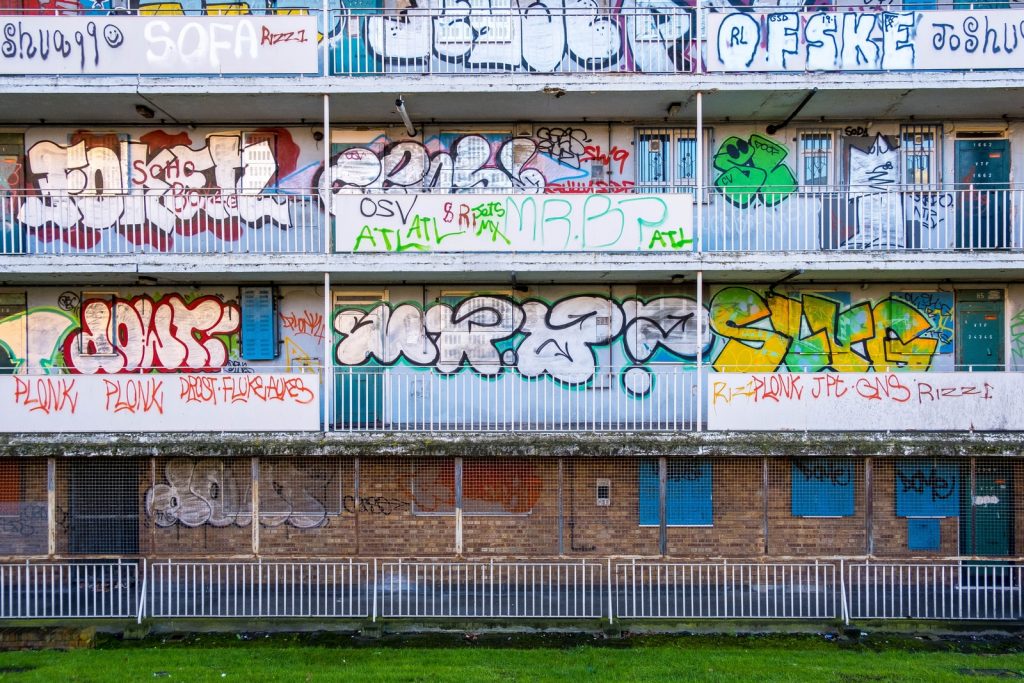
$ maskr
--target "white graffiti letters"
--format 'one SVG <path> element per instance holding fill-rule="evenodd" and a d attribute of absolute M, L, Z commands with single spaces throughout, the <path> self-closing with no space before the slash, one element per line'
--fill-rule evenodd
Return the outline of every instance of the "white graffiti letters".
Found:
<path fill-rule="evenodd" d="M 49 141 L 39 142 L 27 150 L 28 169 L 40 192 L 25 198 L 18 219 L 31 228 L 55 227 L 64 230 L 75 228 L 97 230 L 151 227 L 164 236 L 176 231 L 186 236 L 212 225 L 230 235 L 230 221 L 249 223 L 269 222 L 285 228 L 291 224 L 287 206 L 282 198 L 259 192 L 270 185 L 276 171 L 273 152 L 266 139 L 243 147 L 240 135 L 213 134 L 199 150 L 182 143 L 152 150 L 147 143 L 120 141 L 115 148 L 81 141 L 66 147 Z M 128 231 L 128 237 L 134 241 L 142 239 Z M 202 214 L 206 220 L 195 220 Z"/>
<path fill-rule="evenodd" d="M 627 0 L 619 11 L 610 11 L 594 0 L 536 0 L 526 4 L 515 0 L 436 0 L 393 15 L 374 15 L 365 19 L 364 39 L 371 56 L 395 65 L 422 65 L 434 59 L 448 68 L 542 72 L 615 70 L 627 68 L 645 71 L 678 71 L 686 69 L 686 48 L 692 20 L 685 6 L 668 0 Z M 632 55 L 633 63 L 627 62 L 626 54 Z"/>
<path fill-rule="evenodd" d="M 526 377 L 535 377 L 546 374 L 571 383 L 588 382 L 595 373 L 596 361 L 591 347 L 606 344 L 620 333 L 623 322 L 623 314 L 618 304 L 603 297 L 579 296 L 563 300 L 550 307 L 543 303 L 531 301 L 524 304 L 526 319 L 523 331 L 526 337 L 518 349 L 518 371 Z"/>
<path fill-rule="evenodd" d="M 83 303 L 80 330 L 68 336 L 64 348 L 65 361 L 74 371 L 85 374 L 129 372 L 141 369 L 157 369 L 163 371 L 202 370 L 219 368 L 227 363 L 228 353 L 225 342 L 214 335 L 226 335 L 239 331 L 240 313 L 237 304 L 225 304 L 215 297 L 204 296 L 188 304 L 176 293 L 155 301 L 146 295 L 131 299 L 91 300 Z"/>
<path fill-rule="evenodd" d="M 169 461 L 165 468 L 166 483 L 156 484 L 147 491 L 145 499 L 146 512 L 159 527 L 168 527 L 179 523 L 187 527 L 197 527 L 206 524 L 217 527 L 224 527 L 229 525 L 248 526 L 251 522 L 251 500 L 249 478 L 234 473 L 219 460 L 194 460 L 180 458 Z"/>
<path fill-rule="evenodd" d="M 357 366 L 370 362 L 392 365 L 402 361 L 450 375 L 467 367 L 482 375 L 493 376 L 510 369 L 530 378 L 546 376 L 571 384 L 590 383 L 598 368 L 596 348 L 606 347 L 621 339 L 628 357 L 636 363 L 650 362 L 660 350 L 677 358 L 692 359 L 696 357 L 697 304 L 691 299 L 682 297 L 660 297 L 648 301 L 630 296 L 620 303 L 606 297 L 591 295 L 572 296 L 552 304 L 534 299 L 518 302 L 504 297 L 483 295 L 452 301 L 441 300 L 423 311 L 413 304 L 401 304 L 392 309 L 382 302 L 369 311 L 357 308 L 341 309 L 334 314 L 333 325 L 337 338 L 334 357 L 340 366 Z M 698 320 L 707 329 L 707 313 L 702 310 Z M 712 345 L 712 336 L 705 333 L 705 351 Z"/>

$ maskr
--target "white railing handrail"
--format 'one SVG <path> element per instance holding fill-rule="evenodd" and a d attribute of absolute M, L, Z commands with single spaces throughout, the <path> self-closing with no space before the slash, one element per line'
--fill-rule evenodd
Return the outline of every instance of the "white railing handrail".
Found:
<path fill-rule="evenodd" d="M 0 563 L 0 618 L 108 618 L 131 619 L 191 617 L 264 618 L 385 617 L 396 618 L 700 618 L 834 619 L 907 618 L 962 620 L 1013 620 L 1024 614 L 1024 598 L 1020 589 L 1024 566 L 1006 558 L 962 559 L 958 561 L 897 559 L 869 561 L 853 557 L 791 560 L 767 556 L 758 560 L 585 557 L 433 558 L 255 558 L 244 560 L 229 558 L 99 561 L 84 559 Z"/>

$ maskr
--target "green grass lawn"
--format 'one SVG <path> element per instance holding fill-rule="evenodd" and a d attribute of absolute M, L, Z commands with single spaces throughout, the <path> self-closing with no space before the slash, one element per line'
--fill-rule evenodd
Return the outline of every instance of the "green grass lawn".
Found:
<path fill-rule="evenodd" d="M 398 647 L 378 645 L 305 644 L 311 640 L 254 637 L 248 640 L 222 636 L 198 636 L 183 642 L 162 643 L 154 637 L 138 644 L 103 641 L 97 649 L 66 652 L 47 651 L 0 653 L 0 679 L 15 681 L 578 681 L 834 681 L 838 682 L 911 681 L 1001 681 L 1024 676 L 1024 659 L 1019 642 L 971 646 L 947 642 L 916 645 L 912 639 L 860 643 L 830 642 L 819 636 L 646 638 L 564 647 L 493 647 L 457 642 L 448 647 Z"/>

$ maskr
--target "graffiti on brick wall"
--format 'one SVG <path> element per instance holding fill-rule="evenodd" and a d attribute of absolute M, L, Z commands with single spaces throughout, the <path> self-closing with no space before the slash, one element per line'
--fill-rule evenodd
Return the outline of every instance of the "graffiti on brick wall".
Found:
<path fill-rule="evenodd" d="M 199 459 L 177 458 L 167 462 L 163 469 L 161 482 L 153 485 L 145 494 L 145 511 L 158 527 L 171 527 L 179 524 L 186 527 L 209 525 L 214 527 L 247 526 L 252 523 L 251 488 L 251 477 L 246 467 L 248 462 L 236 467 L 221 459 Z"/>
<path fill-rule="evenodd" d="M 202 296 L 188 302 L 178 294 L 170 294 L 157 299 L 144 295 L 129 299 L 113 298 L 108 300 L 92 299 L 83 302 L 79 329 L 67 336 L 63 348 L 64 360 L 72 372 L 86 374 L 128 372 L 153 369 L 163 372 L 218 370 L 228 362 L 228 349 L 223 336 L 237 333 L 240 327 L 240 310 L 236 303 L 226 303 L 212 295 Z"/>
<path fill-rule="evenodd" d="M 176 458 L 167 462 L 163 471 L 163 480 L 150 488 L 145 495 L 145 511 L 158 527 L 198 527 L 209 525 L 214 527 L 249 526 L 252 522 L 252 483 L 248 460 L 234 466 L 225 460 Z M 338 481 L 324 470 L 299 464 L 268 462 L 260 463 L 260 526 L 273 527 L 285 525 L 301 529 L 318 528 L 327 524 L 329 514 L 338 514 L 338 506 L 327 503 L 337 491 Z"/>
<path fill-rule="evenodd" d="M 713 156 L 713 166 L 719 173 L 714 185 L 729 202 L 736 206 L 745 208 L 756 202 L 772 207 L 783 201 L 797 189 L 797 180 L 792 170 L 785 162 L 788 152 L 784 145 L 772 139 L 753 133 L 746 139 L 734 136 L 726 139 Z"/>
<path fill-rule="evenodd" d="M 280 128 L 247 134 L 225 133 L 210 134 L 197 146 L 186 132 L 151 131 L 135 141 L 123 136 L 75 133 L 71 145 L 49 140 L 36 143 L 27 150 L 27 181 L 36 192 L 25 198 L 17 218 L 43 242 L 60 240 L 77 249 L 94 247 L 107 231 L 113 231 L 132 244 L 148 245 L 161 250 L 172 249 L 176 236 L 186 238 L 209 231 L 216 240 L 237 241 L 244 230 L 271 225 L 287 229 L 292 223 L 284 197 L 260 193 L 294 170 L 299 151 L 289 132 Z"/>
<path fill-rule="evenodd" d="M 543 483 L 532 462 L 486 462 L 466 461 L 462 475 L 462 508 L 466 514 L 527 514 L 532 512 L 540 497 Z M 418 465 L 413 476 L 413 512 L 424 514 L 452 513 L 456 506 L 455 469 L 450 462 L 437 465 Z"/>
<path fill-rule="evenodd" d="M 634 395 L 646 395 L 654 383 L 646 364 L 663 360 L 695 360 L 697 353 L 697 324 L 706 324 L 706 313 L 699 316 L 696 303 L 692 298 L 667 296 L 647 300 L 631 296 L 620 301 L 597 295 L 571 296 L 551 303 L 537 299 L 516 300 L 508 297 L 485 295 L 441 301 L 426 307 L 413 303 L 389 304 L 339 309 L 333 316 L 336 364 L 348 367 L 368 364 L 393 365 L 400 363 L 429 368 L 446 376 L 468 368 L 483 376 L 496 376 L 509 369 L 528 379 L 548 377 L 566 385 L 585 385 L 593 381 L 597 372 L 608 372 L 608 360 L 602 361 L 597 350 L 618 341 L 632 365 L 622 370 L 622 386 Z M 705 352 L 711 343 L 709 335 L 705 335 Z"/>
<path fill-rule="evenodd" d="M 710 309 L 710 326 L 723 341 L 712 363 L 716 371 L 769 372 L 784 368 L 796 372 L 813 372 L 825 370 L 860 372 L 872 370 L 928 370 L 940 345 L 935 328 L 927 315 L 902 299 L 889 297 L 875 303 L 864 301 L 847 306 L 825 296 L 808 293 L 787 296 L 769 291 L 764 295 L 744 287 L 727 287 L 714 294 Z"/>
<path fill-rule="evenodd" d="M 405 192 L 420 190 L 438 190 L 448 192 L 486 191 L 549 192 L 569 193 L 584 192 L 627 192 L 634 182 L 622 179 L 630 151 L 618 147 L 605 151 L 584 128 L 549 126 L 539 128 L 531 135 L 514 135 L 489 133 L 443 134 L 421 141 L 406 139 L 394 140 L 382 136 L 368 143 L 343 143 L 333 156 L 328 174 L 321 176 L 319 183 L 321 195 L 326 195 L 328 183 L 335 193 L 346 191 Z"/>
<path fill-rule="evenodd" d="M 368 15 L 350 14 L 343 32 L 347 38 L 335 45 L 334 63 L 342 69 L 354 71 L 379 70 L 387 64 L 389 72 L 406 68 L 420 72 L 429 64 L 437 72 L 507 71 L 511 72 L 606 71 L 678 72 L 691 70 L 690 48 L 692 16 L 687 3 L 677 1 L 627 0 L 610 8 L 592 0 L 538 0 L 534 2 L 477 0 L 466 3 L 453 0 L 431 0 L 425 3 L 410 3 L 402 10 Z"/>

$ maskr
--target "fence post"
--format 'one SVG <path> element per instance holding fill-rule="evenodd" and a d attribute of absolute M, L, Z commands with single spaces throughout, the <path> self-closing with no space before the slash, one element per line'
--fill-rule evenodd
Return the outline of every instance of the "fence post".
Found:
<path fill-rule="evenodd" d="M 140 585 L 138 601 L 137 618 L 137 623 L 141 624 L 146 606 L 146 596 L 148 581 L 147 561 L 144 557 L 142 560 L 142 580 Z"/>
<path fill-rule="evenodd" d="M 614 599 L 612 585 L 612 561 L 610 557 L 607 560 L 607 594 L 608 616 L 609 625 L 613 623 L 614 615 Z"/>
<path fill-rule="evenodd" d="M 371 600 L 372 604 L 372 622 L 376 623 L 377 615 L 377 603 L 379 591 L 378 588 L 378 579 L 377 558 L 374 558 L 373 563 L 373 577 L 372 586 L 373 592 Z"/>
<path fill-rule="evenodd" d="M 846 588 L 845 563 L 843 559 L 840 559 L 840 586 L 841 608 L 842 619 L 845 625 L 849 625 L 850 621 L 850 607 L 848 604 L 848 597 Z"/>

